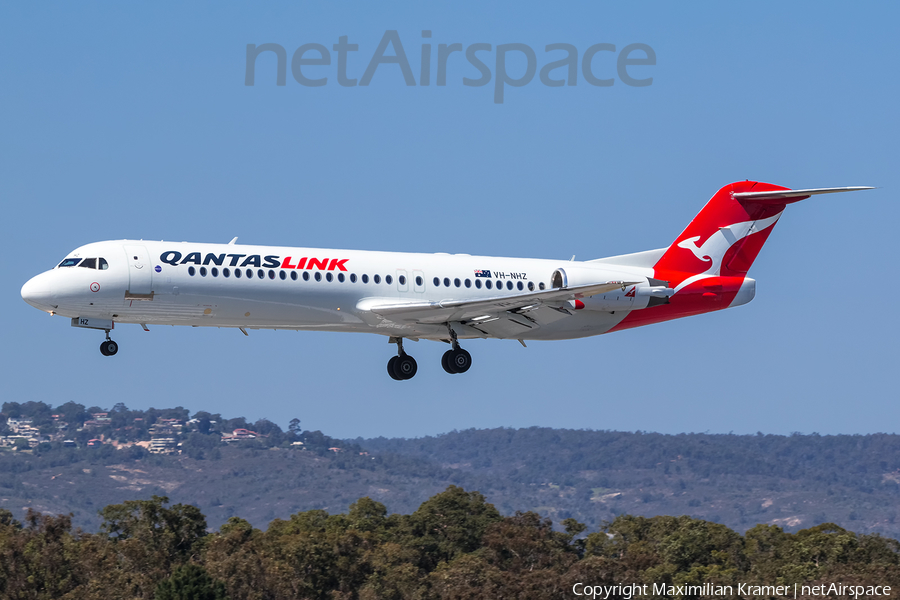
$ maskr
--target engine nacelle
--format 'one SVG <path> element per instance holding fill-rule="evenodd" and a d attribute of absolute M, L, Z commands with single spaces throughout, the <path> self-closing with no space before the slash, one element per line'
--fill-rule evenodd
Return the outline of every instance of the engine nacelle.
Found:
<path fill-rule="evenodd" d="M 668 287 L 668 282 L 640 276 L 606 268 L 560 267 L 553 272 L 550 279 L 551 288 L 559 288 L 586 285 L 611 281 L 639 281 L 639 283 L 621 287 L 606 293 L 569 301 L 569 307 L 576 310 L 582 309 L 609 312 L 628 310 L 636 310 L 667 303 L 669 298 L 674 294 L 674 290 Z"/>

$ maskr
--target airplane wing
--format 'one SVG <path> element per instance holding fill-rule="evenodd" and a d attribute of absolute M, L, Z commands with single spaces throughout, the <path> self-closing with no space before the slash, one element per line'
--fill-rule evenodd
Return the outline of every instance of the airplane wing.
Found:
<path fill-rule="evenodd" d="M 533 328 L 565 317 L 571 314 L 565 309 L 568 301 L 604 293 L 640 283 L 636 281 L 608 281 L 608 282 L 532 292 L 473 299 L 446 300 L 434 302 L 387 302 L 382 298 L 364 299 L 357 304 L 358 309 L 368 311 L 395 322 L 406 322 L 426 324 L 438 324 L 450 322 L 464 322 L 496 337 L 515 337 L 514 332 Z"/>

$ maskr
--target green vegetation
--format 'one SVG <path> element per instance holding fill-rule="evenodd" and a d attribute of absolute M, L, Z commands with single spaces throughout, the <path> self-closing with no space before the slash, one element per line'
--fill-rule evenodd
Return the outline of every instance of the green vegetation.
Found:
<path fill-rule="evenodd" d="M 100 511 L 103 521 L 98 534 L 73 531 L 70 517 L 27 512 L 23 525 L 0 509 L 0 597 L 12 599 L 78 599 L 141 598 L 161 600 L 200 600 L 301 598 L 313 600 L 554 598 L 568 596 L 577 582 L 593 585 L 638 584 L 790 585 L 837 581 L 847 584 L 900 587 L 900 542 L 875 535 L 858 535 L 830 523 L 790 534 L 775 526 L 759 525 L 741 535 L 725 526 L 687 517 L 642 517 L 621 515 L 592 532 L 572 518 L 563 522 L 564 531 L 555 530 L 550 520 L 530 511 L 505 517 L 481 495 L 452 485 L 407 515 L 388 514 L 385 506 L 365 496 L 351 504 L 347 513 L 331 514 L 321 509 L 299 512 L 284 520 L 274 519 L 263 532 L 239 517 L 232 517 L 216 532 L 209 532 L 205 516 L 195 506 L 175 504 L 160 496 L 108 506 Z"/>
<path fill-rule="evenodd" d="M 80 417 L 105 411 L 110 422 L 100 421 L 87 436 L 104 436 L 104 441 L 152 437 L 151 429 L 163 419 L 188 419 L 172 434 L 180 445 L 181 454 L 152 454 L 142 447 L 128 444 L 66 447 L 57 441 L 30 449 L 0 448 L 0 504 L 21 519 L 27 508 L 50 514 L 72 514 L 73 525 L 95 532 L 102 523 L 97 511 L 104 505 L 157 495 L 201 508 L 213 528 L 239 514 L 256 528 L 298 512 L 317 509 L 344 513 L 356 499 L 367 495 L 395 512 L 408 513 L 450 484 L 483 491 L 504 516 L 529 509 L 561 523 L 572 518 L 595 530 L 620 515 L 688 515 L 744 532 L 762 522 L 793 532 L 830 522 L 853 531 L 900 537 L 900 436 L 883 434 L 854 436 L 660 434 L 631 432 L 557 430 L 547 428 L 468 430 L 412 440 L 379 438 L 339 441 L 316 431 L 302 431 L 296 418 L 285 431 L 268 421 L 253 423 L 180 408 L 131 411 L 121 406 L 102 411 L 68 403 L 53 409 L 42 403 L 7 403 L 2 406 L 17 418 L 30 417 L 42 427 L 68 417 L 67 436 Z M 224 443 L 221 436 L 246 425 L 260 436 Z"/>

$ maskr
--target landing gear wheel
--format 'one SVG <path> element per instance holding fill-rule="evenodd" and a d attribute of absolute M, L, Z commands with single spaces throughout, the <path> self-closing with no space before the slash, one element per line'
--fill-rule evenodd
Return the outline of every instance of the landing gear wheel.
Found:
<path fill-rule="evenodd" d="M 448 358 L 448 364 L 455 374 L 464 373 L 471 367 L 472 361 L 470 353 L 460 347 L 458 349 L 450 351 L 450 355 Z"/>
<path fill-rule="evenodd" d="M 118 350 L 118 347 L 117 343 L 111 340 L 104 340 L 100 346 L 100 352 L 105 356 L 112 356 L 116 354 Z"/>
<path fill-rule="evenodd" d="M 442 355 L 441 362 L 442 367 L 447 373 L 451 374 L 455 374 L 455 371 L 453 371 L 450 362 L 450 357 L 453 351 L 449 350 Z"/>
<path fill-rule="evenodd" d="M 400 380 L 403 378 L 396 374 L 395 367 L 397 360 L 401 357 L 394 356 L 388 361 L 387 368 L 388 373 L 392 379 L 396 380 Z"/>
<path fill-rule="evenodd" d="M 395 379 L 408 380 L 415 376 L 417 369 L 417 364 L 414 358 L 408 355 L 401 355 L 403 356 L 394 357 L 395 359 L 393 366 L 394 375 L 396 375 Z"/>
<path fill-rule="evenodd" d="M 454 374 L 458 374 L 466 372 L 471 366 L 472 361 L 470 353 L 461 348 L 447 350 L 442 356 L 441 363 L 443 368 L 447 373 Z"/>

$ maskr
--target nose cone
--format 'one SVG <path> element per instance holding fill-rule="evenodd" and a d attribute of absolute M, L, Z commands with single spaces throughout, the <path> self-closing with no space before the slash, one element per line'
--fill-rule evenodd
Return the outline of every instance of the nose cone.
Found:
<path fill-rule="evenodd" d="M 53 303 L 52 293 L 49 273 L 43 273 L 32 278 L 24 284 L 21 290 L 22 298 L 29 304 L 37 308 L 46 312 L 51 312 L 57 308 Z"/>

